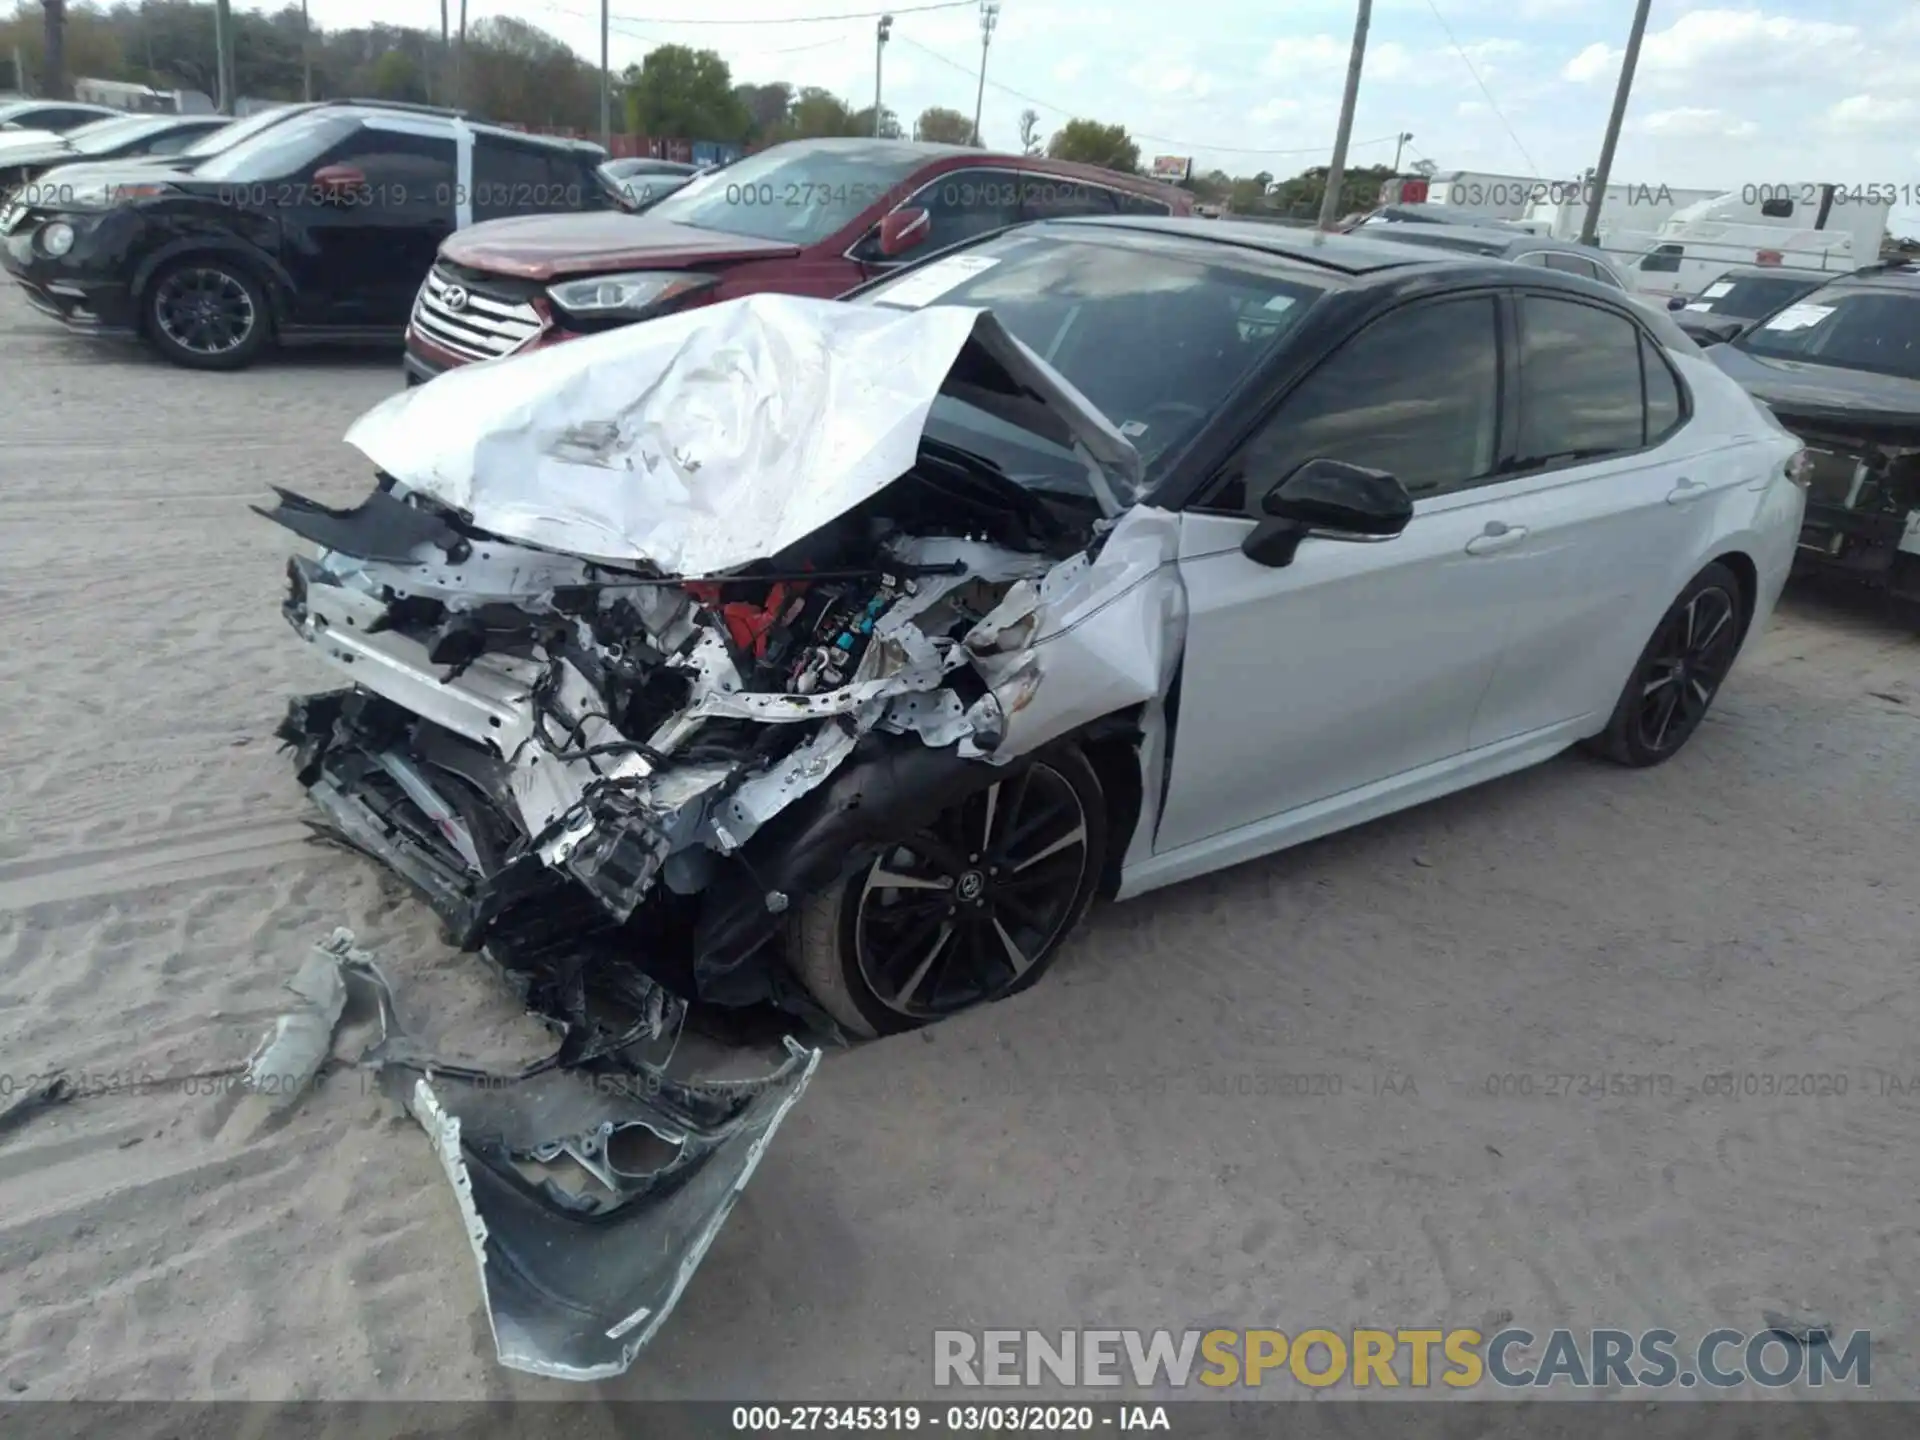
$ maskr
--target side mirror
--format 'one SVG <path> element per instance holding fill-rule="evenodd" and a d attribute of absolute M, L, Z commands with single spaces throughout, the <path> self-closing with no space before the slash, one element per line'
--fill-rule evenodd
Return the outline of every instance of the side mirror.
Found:
<path fill-rule="evenodd" d="M 355 167 L 337 164 L 320 167 L 312 175 L 312 183 L 319 192 L 330 197 L 341 196 L 363 187 L 367 184 L 365 174 Z"/>
<path fill-rule="evenodd" d="M 1677 311 L 1684 310 L 1689 301 L 1685 295 L 1675 295 L 1668 298 L 1667 307 L 1669 311 Z"/>
<path fill-rule="evenodd" d="M 931 232 L 930 217 L 926 211 L 918 208 L 902 208 L 889 213 L 881 219 L 878 240 L 879 253 L 884 257 L 891 258 L 901 255 L 923 243 Z"/>
<path fill-rule="evenodd" d="M 1290 563 L 1301 539 L 1311 534 L 1339 540 L 1382 541 L 1401 534 L 1413 516 L 1412 499 L 1399 481 L 1389 473 L 1330 459 L 1315 459 L 1305 462 L 1264 496 L 1260 508 L 1266 517 L 1247 535 L 1242 552 L 1257 563 L 1277 569 Z"/>

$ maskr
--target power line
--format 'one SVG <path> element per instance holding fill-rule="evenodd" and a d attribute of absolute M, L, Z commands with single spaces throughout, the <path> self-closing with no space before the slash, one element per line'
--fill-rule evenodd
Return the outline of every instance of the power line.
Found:
<path fill-rule="evenodd" d="M 1539 174 L 1539 168 L 1500 109 L 1477 69 L 1464 49 L 1458 42 L 1434 0 L 1427 0 L 1429 7 L 1453 48 L 1467 67 L 1489 106 L 1533 173 Z"/>
<path fill-rule="evenodd" d="M 1289 149 L 1226 146 L 1171 138 L 1128 129 L 1129 136 L 1192 151 L 1263 156 L 1315 155 L 1330 152 L 1330 145 Z M 1070 119 L 1076 118 L 1076 112 L 1069 110 L 996 81 L 989 79 L 987 85 L 1034 105 Z M 974 72 L 931 49 L 907 37 L 899 37 L 903 43 L 972 78 Z M 1393 143 L 1397 138 L 1396 134 L 1351 142 L 1354 146 Z"/>

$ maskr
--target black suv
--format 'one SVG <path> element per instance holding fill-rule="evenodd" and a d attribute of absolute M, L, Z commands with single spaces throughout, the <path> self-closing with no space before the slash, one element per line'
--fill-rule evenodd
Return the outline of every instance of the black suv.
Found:
<path fill-rule="evenodd" d="M 1805 442 L 1812 462 L 1799 556 L 1801 567 L 1846 575 L 1910 600 L 1920 600 L 1920 265 L 1902 260 L 1866 267 L 1806 293 L 1753 325 L 1730 344 L 1712 346 L 1707 353 Z"/>
<path fill-rule="evenodd" d="M 324 102 L 264 128 L 187 169 L 89 167 L 83 178 L 24 191 L 0 212 L 0 260 L 39 310 L 88 335 L 143 337 L 168 359 L 196 369 L 238 369 L 268 344 L 400 342 L 416 292 L 443 239 L 471 222 L 551 211 L 612 209 L 618 203 L 596 170 L 606 152 L 585 142 L 532 135 L 468 120 L 461 112 L 366 101 Z"/>

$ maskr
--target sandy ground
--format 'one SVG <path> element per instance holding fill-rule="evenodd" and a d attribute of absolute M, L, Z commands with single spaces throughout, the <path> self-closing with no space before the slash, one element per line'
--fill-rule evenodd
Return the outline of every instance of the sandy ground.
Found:
<path fill-rule="evenodd" d="M 174 1092 L 79 1102 L 0 1142 L 0 1380 L 21 1397 L 798 1397 L 928 1395 L 935 1327 L 1478 1325 L 1759 1328 L 1763 1308 L 1801 1308 L 1876 1334 L 1875 1392 L 1915 1395 L 1920 1102 L 1878 1078 L 1918 1076 L 1920 638 L 1866 604 L 1799 595 L 1746 658 L 1697 741 L 1670 767 L 1636 775 L 1572 758 L 1361 830 L 1097 914 L 1048 981 L 1026 996 L 927 1032 L 828 1057 L 662 1337 L 622 1381 L 580 1390 L 497 1367 L 453 1202 L 418 1129 L 351 1082 L 326 1089 L 277 1129 L 250 1128 L 232 1102 Z M 362 861 L 301 843 L 302 799 L 269 735 L 288 692 L 325 681 L 279 620 L 283 536 L 244 508 L 277 481 L 343 502 L 362 494 L 369 474 L 338 436 L 399 379 L 393 359 L 302 359 L 231 377 L 196 376 L 63 337 L 9 294 L 0 303 L 0 1071 L 179 1074 L 233 1064 L 251 1050 L 307 945 L 344 923 L 382 956 L 412 1022 L 450 1050 L 512 1035 L 517 1017 L 480 971 L 436 942 L 424 911 Z M 1702 1097 L 1704 1075 L 1846 1075 L 1845 1098 Z M 1551 1074 L 1670 1075 L 1673 1094 L 1546 1099 Z M 1294 1074 L 1340 1076 L 1339 1096 L 1272 1094 Z M 1497 1075 L 1539 1077 L 1533 1099 L 1490 1097 Z"/>

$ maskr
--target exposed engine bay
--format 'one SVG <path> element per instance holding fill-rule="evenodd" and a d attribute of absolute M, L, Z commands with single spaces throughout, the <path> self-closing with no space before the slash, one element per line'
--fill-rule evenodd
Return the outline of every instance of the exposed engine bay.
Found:
<path fill-rule="evenodd" d="M 281 731 L 333 834 L 391 867 L 429 899 L 457 945 L 473 949 L 530 917 L 582 936 L 624 929 L 633 964 L 678 996 L 729 1005 L 798 1001 L 763 950 L 793 900 L 822 887 L 893 826 L 949 803 L 995 764 L 1166 693 L 1185 620 L 1170 514 L 1114 500 L 1139 472 L 1127 441 L 983 311 L 898 311 L 763 295 L 456 374 L 383 402 L 347 437 L 383 468 L 378 487 L 357 507 L 329 508 L 284 490 L 265 515 L 320 549 L 289 561 L 285 617 L 349 685 L 294 701 Z M 943 397 L 1056 455 L 1080 484 L 1022 485 L 984 455 L 925 430 L 928 412 Z M 713 571 L 665 566 L 653 554 L 731 563 Z M 561 535 L 594 553 L 555 549 Z"/>

